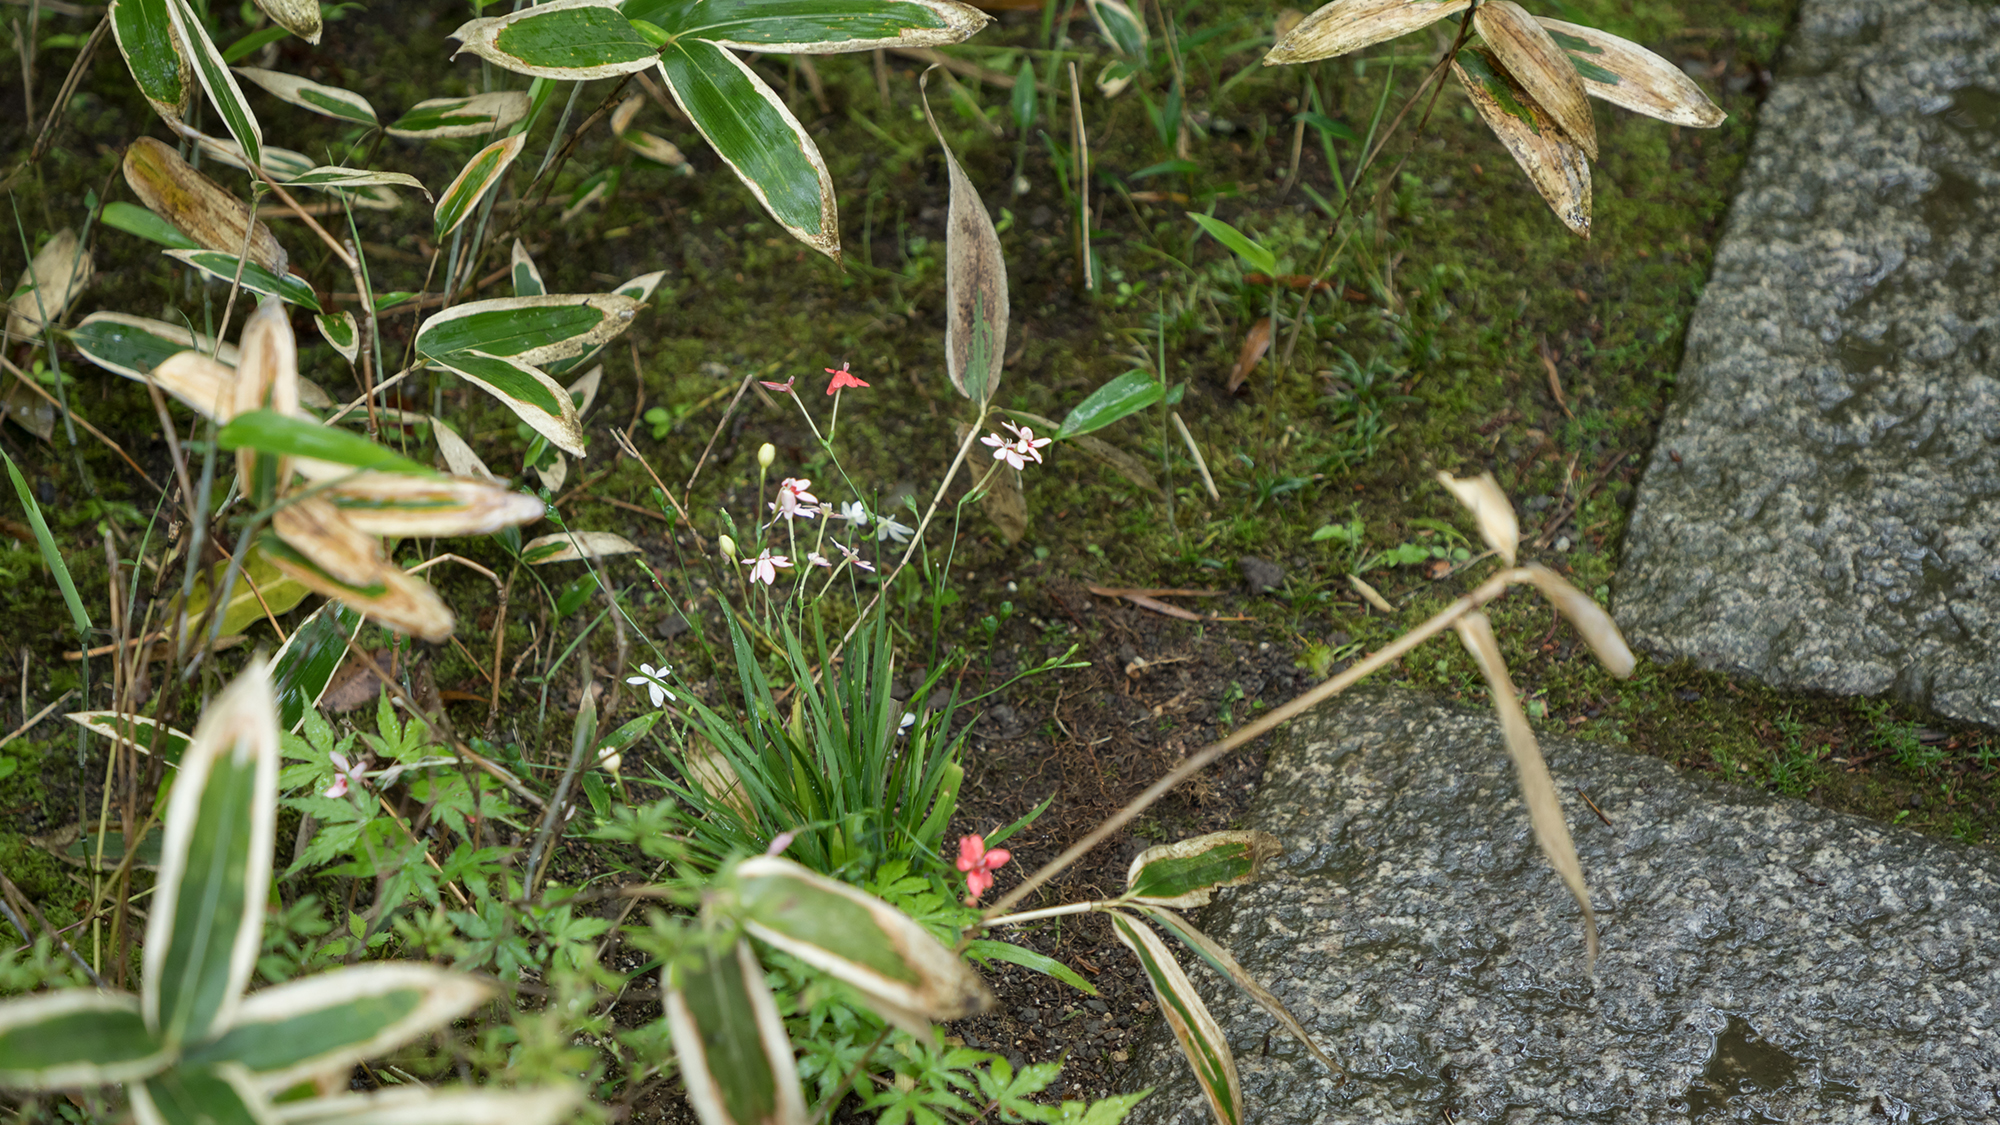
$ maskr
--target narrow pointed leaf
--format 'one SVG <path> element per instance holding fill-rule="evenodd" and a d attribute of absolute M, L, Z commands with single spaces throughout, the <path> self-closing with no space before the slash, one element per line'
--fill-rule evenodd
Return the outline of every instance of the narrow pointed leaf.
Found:
<path fill-rule="evenodd" d="M 192 68 L 174 32 L 168 9 L 173 0 L 113 0 L 109 11 L 115 41 L 141 93 L 164 119 L 177 124 L 185 118 L 195 83 Z"/>
<path fill-rule="evenodd" d="M 548 79 L 578 81 L 622 75 L 652 66 L 655 49 L 616 8 L 616 0 L 553 0 L 500 17 L 473 19 L 451 33 L 464 44 L 455 54 L 469 52 L 507 70 Z"/>
<path fill-rule="evenodd" d="M 1147 57 L 1148 34 L 1144 19 L 1122 0 L 1089 0 L 1090 14 L 1100 31 L 1122 57 L 1142 63 Z"/>
<path fill-rule="evenodd" d="M 121 313 L 100 312 L 89 315 L 67 335 L 70 341 L 90 362 L 140 383 L 170 359 L 184 352 L 196 352 L 203 358 L 214 352 L 218 359 L 190 375 L 187 381 L 172 384 L 162 379 L 162 390 L 210 417 L 219 402 L 231 402 L 233 395 L 234 367 L 239 355 L 235 345 L 223 344 L 217 352 L 216 341 L 177 325 Z"/>
<path fill-rule="evenodd" d="M 1592 211 L 1591 174 L 1587 156 L 1523 90 L 1508 79 L 1495 59 L 1481 48 L 1470 46 L 1459 53 L 1452 68 L 1483 120 L 1504 144 L 1557 216 L 1579 237 L 1589 238 Z"/>
<path fill-rule="evenodd" d="M 286 177 L 276 177 L 291 186 L 307 187 L 343 195 L 350 194 L 346 189 L 392 186 L 407 187 L 422 193 L 428 200 L 431 194 L 418 179 L 406 173 L 372 171 L 334 166 L 316 166 Z M 354 192 L 354 197 L 360 200 L 366 193 Z M 387 193 L 392 199 L 394 193 Z"/>
<path fill-rule="evenodd" d="M 318 593 L 340 599 L 365 616 L 387 626 L 438 644 L 450 635 L 454 623 L 451 613 L 427 584 L 404 573 L 384 558 L 379 541 L 348 524 L 331 502 L 319 496 L 289 502 L 277 510 L 271 522 L 276 535 L 262 542 L 274 566 Z"/>
<path fill-rule="evenodd" d="M 1474 9 L 1473 25 L 1513 80 L 1555 119 L 1561 130 L 1593 160 L 1598 151 L 1594 121 L 1581 78 L 1571 59 L 1540 24 L 1514 0 L 1487 0 Z"/>
<path fill-rule="evenodd" d="M 1536 563 L 1526 565 L 1532 581 L 1586 641 L 1600 661 L 1613 676 L 1623 679 L 1631 676 L 1636 666 L 1635 658 L 1608 613 L 1592 599 L 1556 573 Z"/>
<path fill-rule="evenodd" d="M 1098 990 L 1079 974 L 1061 961 L 1010 942 L 984 939 L 969 942 L 966 953 L 969 958 L 982 963 L 991 959 L 1021 966 L 1061 981 L 1091 996 L 1099 995 Z"/>
<path fill-rule="evenodd" d="M 620 135 L 621 142 L 643 158 L 670 168 L 689 171 L 687 159 L 678 146 L 646 130 L 632 129 Z"/>
<path fill-rule="evenodd" d="M 62 554 L 47 524 L 38 502 L 18 466 L 4 451 L 0 451 L 0 462 L 4 462 L 10 482 L 28 520 L 44 562 L 56 580 L 71 618 L 74 630 L 80 638 L 89 636 L 91 621 Z"/>
<path fill-rule="evenodd" d="M 1203 1090 L 1218 1125 L 1240 1125 L 1243 1120 L 1240 1082 L 1233 1056 L 1220 1029 L 1193 986 L 1157 933 L 1141 920 L 1117 911 L 1109 911 L 1115 936 L 1137 956 L 1166 1021 Z"/>
<path fill-rule="evenodd" d="M 275 23 L 311 44 L 318 44 L 322 33 L 322 19 L 318 0 L 255 0 L 257 7 L 264 11 Z"/>
<path fill-rule="evenodd" d="M 923 107 L 929 124 L 944 153 L 950 183 L 946 241 L 946 367 L 948 377 L 959 392 L 982 407 L 991 400 L 1001 380 L 1010 310 L 1006 269 L 997 234 L 987 208 L 941 134 L 926 99 Z"/>
<path fill-rule="evenodd" d="M 162 1068 L 171 1058 L 146 1028 L 137 998 L 124 993 L 106 994 L 83 988 L 0 1002 L 0 1086 L 41 1089 L 101 1085 L 141 1078 Z"/>
<path fill-rule="evenodd" d="M 417 348 L 425 356 L 442 359 L 454 353 L 474 351 L 537 366 L 582 355 L 625 332 L 641 306 L 636 299 L 614 294 L 524 296 L 467 302 L 431 316 L 418 329 Z"/>
<path fill-rule="evenodd" d="M 751 68 L 727 48 L 699 39 L 679 39 L 667 46 L 659 57 L 660 72 L 682 110 L 772 217 L 798 240 L 838 261 L 840 254 L 836 204 L 830 174 L 812 138 L 779 97 Z"/>
<path fill-rule="evenodd" d="M 143 204 L 206 248 L 233 255 L 243 253 L 250 216 L 248 205 L 185 162 L 171 147 L 151 137 L 140 137 L 128 148 L 123 164 L 124 178 Z M 264 223 L 258 220 L 249 239 L 248 259 L 275 274 L 286 271 L 287 255 Z"/>
<path fill-rule="evenodd" d="M 1487 617 L 1475 610 L 1454 622 L 1454 627 L 1488 683 L 1492 701 L 1519 778 L 1537 845 L 1580 905 L 1583 913 L 1588 962 L 1593 965 L 1598 951 L 1597 925 L 1584 876 L 1558 799 L 1554 783 L 1509 676 Z"/>
<path fill-rule="evenodd" d="M 621 536 L 606 532 L 577 531 L 556 533 L 539 537 L 523 545 L 520 559 L 531 565 L 541 565 L 592 558 L 601 558 L 642 551 L 640 547 Z"/>
<path fill-rule="evenodd" d="M 1276 258 L 1273 252 L 1225 221 L 1197 212 L 1187 212 L 1188 217 L 1204 230 L 1243 259 L 1255 269 L 1268 275 L 1276 273 Z"/>
<path fill-rule="evenodd" d="M 657 287 L 668 273 L 663 270 L 641 275 L 622 283 L 612 291 L 616 294 L 632 298 L 642 305 L 649 300 Z"/>
<path fill-rule="evenodd" d="M 237 1067 L 224 1066 L 212 1068 L 174 1067 L 130 1087 L 135 1115 L 140 1125 L 268 1125 L 273 1119 L 265 1099 L 252 1087 L 247 1074 Z"/>
<path fill-rule="evenodd" d="M 344 311 L 331 314 L 320 314 L 315 316 L 315 323 L 323 338 L 350 364 L 354 364 L 358 358 L 359 340 L 358 324 L 353 315 Z"/>
<path fill-rule="evenodd" d="M 1681 68 L 1641 46 L 1590 27 L 1538 16 L 1537 20 L 1570 58 L 1583 82 L 1586 93 L 1626 109 L 1672 123 L 1697 128 L 1715 128 L 1728 117 Z"/>
<path fill-rule="evenodd" d="M 815 0 L 811 3 L 773 3 L 763 0 L 628 0 L 622 7 L 627 18 L 648 22 L 679 38 L 698 38 L 740 50 L 765 53 L 816 54 L 846 53 L 885 48 L 937 47 L 962 42 L 990 23 L 992 18 L 967 5 L 944 0 Z"/>
<path fill-rule="evenodd" d="M 1509 566 L 1514 565 L 1518 549 L 1519 531 L 1517 518 L 1510 502 L 1489 471 L 1477 477 L 1457 478 L 1440 471 L 1436 477 L 1474 517 L 1484 541 Z"/>
<path fill-rule="evenodd" d="M 278 1119 L 288 1125 L 554 1125 L 575 1120 L 582 1095 L 573 1086 L 543 1085 L 523 1089 L 453 1088 L 441 1092 L 420 1086 L 391 1087 L 374 1093 L 282 1103 L 272 1108 Z"/>
<path fill-rule="evenodd" d="M 546 515 L 544 503 L 534 496 L 473 478 L 419 477 L 403 473 L 366 472 L 340 480 L 322 493 L 334 503 L 348 523 L 366 533 L 392 538 L 447 537 L 491 534 L 504 528 L 533 523 Z"/>
<path fill-rule="evenodd" d="M 677 965 L 665 976 L 665 1011 L 687 1096 L 703 1125 L 805 1125 L 808 1119 L 788 1036 L 748 940 L 739 940 L 731 952 L 710 955 L 698 966 Z"/>
<path fill-rule="evenodd" d="M 143 951 L 143 1009 L 148 1026 L 170 1045 L 197 1043 L 231 1023 L 259 952 L 274 847 L 279 733 L 268 663 L 256 660 L 207 707 L 180 761 L 166 809 L 162 858 Z"/>
<path fill-rule="evenodd" d="M 250 411 L 233 416 L 218 434 L 218 443 L 226 449 L 251 449 L 275 455 L 305 457 L 345 466 L 432 478 L 438 477 L 431 469 L 360 435 L 305 419 L 265 409 Z"/>
<path fill-rule="evenodd" d="M 491 483 L 500 483 L 500 479 L 490 471 L 483 461 L 451 427 L 435 416 L 431 416 L 433 438 L 448 469 L 455 476 L 486 480 Z"/>
<path fill-rule="evenodd" d="M 178 762 L 191 738 L 185 733 L 146 716 L 109 711 L 69 712 L 66 717 L 89 731 L 146 754 L 157 752 L 170 762 Z"/>
<path fill-rule="evenodd" d="M 1265 65 L 1298 64 L 1338 56 L 1418 30 L 1471 7 L 1471 0 L 1334 0 L 1307 16 L 1282 37 L 1264 58 Z"/>
<path fill-rule="evenodd" d="M 284 183 L 312 168 L 314 162 L 303 153 L 273 145 L 261 146 L 258 164 L 272 179 Z M 250 171 L 250 164 L 241 146 L 233 140 L 194 134 L 203 153 L 230 167 Z"/>
<path fill-rule="evenodd" d="M 124 231 L 174 249 L 197 249 L 201 246 L 165 219 L 141 207 L 122 201 L 113 201 L 105 204 L 99 217 L 103 225 Z"/>
<path fill-rule="evenodd" d="M 538 267 L 522 241 L 517 238 L 513 245 L 510 258 L 510 271 L 516 297 L 539 297 L 547 293 Z"/>
<path fill-rule="evenodd" d="M 236 73 L 284 101 L 330 117 L 372 127 L 378 124 L 375 110 L 365 97 L 345 89 L 325 85 L 282 72 L 253 67 L 236 67 Z"/>
<path fill-rule="evenodd" d="M 1059 440 L 1073 437 L 1100 429 L 1157 403 L 1165 394 L 1159 379 L 1153 372 L 1134 370 L 1110 380 L 1089 396 L 1066 416 L 1056 436 Z"/>
<path fill-rule="evenodd" d="M 318 313 L 321 308 L 310 284 L 295 274 L 275 275 L 255 262 L 244 262 L 240 274 L 242 289 L 262 296 L 272 296 Z M 195 268 L 210 277 L 227 284 L 239 277 L 238 260 L 234 255 L 215 250 L 200 249 L 196 250 L 167 250 L 165 254 Z"/>
<path fill-rule="evenodd" d="M 594 403 L 601 385 L 604 371 L 603 364 L 597 364 L 588 372 L 570 384 L 567 389 L 578 411 L 580 416 L 588 413 Z"/>
<path fill-rule="evenodd" d="M 1127 874 L 1127 892 L 1155 905 L 1184 907 L 1207 904 L 1215 888 L 1245 884 L 1257 878 L 1264 862 L 1282 851 L 1282 844 L 1270 833 L 1252 830 L 1218 832 L 1146 849 L 1133 858 Z"/>
<path fill-rule="evenodd" d="M 512 125 L 526 116 L 532 104 L 528 93 L 516 91 L 431 99 L 420 102 L 387 128 L 388 135 L 410 139 L 434 139 L 478 136 Z"/>
<path fill-rule="evenodd" d="M 94 272 L 92 256 L 79 242 L 73 230 L 66 228 L 49 239 L 24 272 L 8 306 L 7 332 L 18 339 L 38 335 L 48 323 L 58 321 L 90 282 Z"/>
<path fill-rule="evenodd" d="M 1135 907 L 1156 925 L 1181 941 L 1211 966 L 1214 971 L 1239 986 L 1302 1043 L 1336 1076 L 1345 1073 L 1316 1043 L 1303 1025 L 1278 998 L 1250 975 L 1224 946 L 1210 938 L 1174 911 L 1160 906 L 1141 904 Z"/>
<path fill-rule="evenodd" d="M 739 863 L 732 874 L 745 925 L 754 936 L 852 986 L 897 1025 L 922 1031 L 924 1020 L 951 1020 L 983 1010 L 991 1004 L 991 994 L 982 979 L 918 924 L 883 901 L 778 857 L 758 857 Z"/>
<path fill-rule="evenodd" d="M 464 222 L 471 214 L 480 197 L 495 185 L 520 152 L 526 140 L 526 133 L 520 133 L 494 142 L 477 152 L 438 198 L 434 213 L 434 238 L 441 240 Z"/>
<path fill-rule="evenodd" d="M 574 405 L 563 387 L 538 368 L 511 358 L 493 356 L 477 351 L 461 351 L 428 358 L 432 366 L 453 372 L 496 397 L 513 412 L 560 449 L 580 457 L 586 456 L 586 438 Z"/>
<path fill-rule="evenodd" d="M 180 40 L 185 46 L 197 79 L 232 136 L 254 162 L 261 163 L 262 131 L 256 117 L 250 109 L 239 85 L 208 34 L 198 15 L 189 8 L 186 0 L 168 0 L 168 15 Z"/>
<path fill-rule="evenodd" d="M 246 998 L 226 1033 L 187 1052 L 183 1065 L 202 1066 L 228 1062 L 243 1066 L 263 1089 L 277 1091 L 314 1075 L 346 1072 L 356 1061 L 388 1052 L 465 1014 L 488 997 L 492 990 L 473 977 L 424 964 L 383 962 L 332 970 L 259 991 Z"/>
<path fill-rule="evenodd" d="M 351 641 L 357 635 L 363 619 L 359 613 L 339 601 L 328 601 L 301 622 L 292 632 L 273 659 L 273 685 L 281 730 L 296 732 L 311 709 L 316 707 L 345 658 Z"/>

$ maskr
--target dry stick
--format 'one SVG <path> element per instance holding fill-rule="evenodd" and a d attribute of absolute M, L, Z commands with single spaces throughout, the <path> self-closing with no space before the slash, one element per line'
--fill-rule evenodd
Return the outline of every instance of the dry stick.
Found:
<path fill-rule="evenodd" d="M 1075 182 L 1077 187 L 1079 211 L 1079 246 L 1082 287 L 1085 291 L 1095 290 L 1090 258 L 1090 216 L 1088 180 L 1089 168 L 1088 138 L 1082 113 L 1079 78 L 1075 61 L 1070 61 L 1068 68 L 1072 98 L 1071 109 L 1071 120 L 1074 149 L 1073 153 Z"/>
<path fill-rule="evenodd" d="M 127 463 L 145 482 L 157 492 L 164 493 L 164 489 L 150 478 L 145 472 L 120 445 L 85 420 L 69 412 L 69 416 Z M 13 375 L 18 381 L 58 410 L 62 409 L 61 404 L 16 365 L 0 355 L 0 368 Z"/>
<path fill-rule="evenodd" d="M 724 411 L 716 427 L 704 449 L 684 489 L 690 500 L 693 486 L 723 428 L 727 425 L 734 410 L 758 373 L 753 371 L 745 375 L 738 390 Z M 676 504 L 678 510 L 682 505 Z"/>
<path fill-rule="evenodd" d="M 499 715 L 498 706 L 501 685 L 503 681 L 501 670 L 506 638 L 505 629 L 512 585 L 519 568 L 518 563 L 511 570 L 501 590 L 495 626 L 495 644 L 491 682 L 492 688 L 486 729 L 491 736 Z"/>
<path fill-rule="evenodd" d="M 39 163 L 53 139 L 54 126 L 61 119 L 72 96 L 92 61 L 96 51 L 111 29 L 111 17 L 107 14 L 100 20 L 76 58 L 46 117 L 28 158 L 30 164 Z"/>
<path fill-rule="evenodd" d="M 50 937 L 82 970 L 99 989 L 107 987 L 98 974 L 48 922 L 31 900 L 27 898 L 4 872 L 0 872 L 0 890 L 4 890 L 6 897 L 28 912 Z M 32 937 L 17 916 L 13 917 L 10 910 L 10 920 L 22 933 L 25 939 L 32 941 Z"/>
<path fill-rule="evenodd" d="M 350 638 L 347 643 L 347 651 L 361 660 L 391 694 L 392 699 L 404 706 L 413 717 L 423 722 L 430 733 L 441 736 L 458 756 L 470 762 L 500 782 L 519 797 L 538 807 L 543 807 L 547 802 L 530 790 L 509 771 L 472 750 L 449 729 L 448 720 L 441 713 L 435 717 L 425 713 L 391 675 L 385 671 L 369 652 Z"/>
<path fill-rule="evenodd" d="M 71 689 L 28 719 L 19 727 L 4 737 L 0 737 L 0 747 L 3 747 L 36 725 L 68 700 L 71 695 L 75 694 L 75 689 Z"/>
<path fill-rule="evenodd" d="M 1532 581 L 1529 570 L 1516 568 L 1502 571 L 1419 626 L 1337 676 L 1276 709 L 1232 735 L 1202 749 L 1160 779 L 1131 802 L 987 909 L 980 924 L 986 925 L 1127 824 L 1171 790 L 1228 752 L 1256 739 L 1289 720 L 1347 689 L 1364 677 L 1398 659 L 1467 614 L 1504 593 L 1513 584 Z"/>
<path fill-rule="evenodd" d="M 1207 491 L 1213 500 L 1220 501 L 1220 495 L 1204 458 L 1195 440 L 1178 412 L 1172 412 L 1170 416 L 1173 423 L 1189 451 L 1201 476 Z"/>

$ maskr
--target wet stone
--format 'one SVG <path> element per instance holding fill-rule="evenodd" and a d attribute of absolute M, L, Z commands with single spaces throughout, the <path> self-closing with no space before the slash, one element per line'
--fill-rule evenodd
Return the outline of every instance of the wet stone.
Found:
<path fill-rule="evenodd" d="M 1236 1055 L 1248 1121 L 1300 1123 L 1589 1122 L 1646 1125 L 1735 1122 L 1962 1122 L 2000 1120 L 2000 854 L 1679 773 L 1661 761 L 1557 736 L 1543 743 L 1600 917 L 1603 946 L 1594 977 L 1586 968 L 1578 909 L 1536 850 L 1500 734 L 1491 716 L 1404 691 L 1377 688 L 1301 719 L 1271 756 L 1250 826 L 1274 832 L 1287 846 L 1260 883 L 1224 891 L 1197 922 L 1280 997 L 1351 1074 L 1341 1085 L 1244 994 L 1182 956 Z M 1210 1115 L 1166 1029 L 1155 1025 L 1136 1046 L 1122 1088 L 1157 1088 L 1129 1119 L 1137 1125 L 1204 1125 Z M 1612 823 L 1607 828 L 1576 793 L 1580 787 Z"/>
<path fill-rule="evenodd" d="M 1256 556 L 1244 556 L 1239 561 L 1239 567 L 1243 575 L 1247 588 L 1254 593 L 1261 593 L 1278 588 L 1283 584 L 1285 572 L 1278 564 Z"/>
<path fill-rule="evenodd" d="M 1984 0 L 1807 0 L 1783 54 L 1703 297 L 1691 321 L 1677 389 L 1637 496 L 1613 612 L 1637 647 L 1792 688 L 1863 694 L 1890 692 L 1959 719 L 2000 725 L 2000 506 L 2000 50 L 2000 7 Z"/>

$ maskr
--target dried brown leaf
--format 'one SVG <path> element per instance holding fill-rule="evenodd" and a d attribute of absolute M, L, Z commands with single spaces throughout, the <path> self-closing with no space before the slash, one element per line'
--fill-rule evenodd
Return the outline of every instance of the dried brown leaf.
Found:
<path fill-rule="evenodd" d="M 1728 117 L 1678 66 L 1636 44 L 1590 27 L 1539 17 L 1538 21 L 1569 55 L 1579 73 L 1587 93 L 1625 109 L 1676 124 L 1699 128 L 1715 128 Z"/>
<path fill-rule="evenodd" d="M 10 304 L 6 331 L 10 337 L 21 339 L 39 334 L 47 323 L 58 321 L 90 282 L 94 272 L 92 254 L 82 248 L 74 231 L 66 228 L 49 239 L 23 274 Z"/>
<path fill-rule="evenodd" d="M 991 400 L 1000 383 L 1009 316 L 1007 274 L 997 234 L 987 208 L 946 142 L 925 100 L 924 112 L 945 156 L 950 183 L 946 244 L 946 373 L 960 393 L 982 406 Z"/>
<path fill-rule="evenodd" d="M 1479 47 L 1468 47 L 1453 61 L 1452 68 L 1479 114 L 1506 147 L 1559 218 L 1579 237 L 1589 238 L 1592 206 L 1590 166 L 1585 152 L 1564 134 L 1553 118 L 1508 77 L 1492 54 Z"/>
<path fill-rule="evenodd" d="M 1455 478 L 1448 473 L 1439 472 L 1436 477 L 1474 517 L 1484 540 L 1509 566 L 1514 565 L 1519 545 L 1519 527 L 1512 505 L 1489 471 L 1477 477 Z"/>
<path fill-rule="evenodd" d="M 1272 339 L 1272 321 L 1268 316 L 1256 321 L 1249 330 L 1239 351 L 1238 357 L 1229 374 L 1226 389 L 1233 394 L 1240 389 L 1263 356 L 1268 352 Z"/>
<path fill-rule="evenodd" d="M 245 252 L 245 231 L 249 229 L 248 259 L 280 276 L 287 271 L 287 254 L 263 222 L 257 221 L 252 228 L 249 206 L 185 162 L 173 148 L 151 137 L 141 137 L 128 148 L 123 163 L 125 179 L 143 205 L 168 220 L 204 247 L 234 256 Z"/>
<path fill-rule="evenodd" d="M 1538 588 L 1573 625 L 1608 671 L 1617 678 L 1628 678 L 1635 670 L 1636 660 L 1609 614 L 1591 598 L 1554 572 L 1538 564 L 1530 563 L 1525 568 Z"/>
<path fill-rule="evenodd" d="M 1473 25 L 1516 83 L 1555 119 L 1561 129 L 1592 159 L 1597 159 L 1598 149 L 1594 121 L 1581 78 L 1570 57 L 1542 25 L 1514 0 L 1487 0 L 1474 9 Z"/>
<path fill-rule="evenodd" d="M 1311 13 L 1280 38 L 1264 60 L 1265 66 L 1304 63 L 1341 55 L 1415 31 L 1471 7 L 1471 0 L 1334 0 Z"/>

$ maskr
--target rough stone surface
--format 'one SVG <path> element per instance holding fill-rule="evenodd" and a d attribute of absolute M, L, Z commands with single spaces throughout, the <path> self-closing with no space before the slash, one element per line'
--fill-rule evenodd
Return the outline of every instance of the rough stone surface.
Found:
<path fill-rule="evenodd" d="M 1661 429 L 1628 532 L 1614 615 L 1637 646 L 1790 687 L 1860 694 L 1891 692 L 1960 719 L 2000 725 L 2000 718 L 2000 436 L 2000 7 L 1987 0 L 1806 0 L 1780 65 L 1707 287 L 1690 324 L 1678 393 Z"/>
<path fill-rule="evenodd" d="M 1261 883 L 1222 891 L 1199 923 L 1280 997 L 1351 1074 L 1340 1086 L 1246 996 L 1201 968 L 1190 969 L 1238 1057 L 1247 1121 L 1279 1123 L 1597 1122 L 1639 1125 L 1697 1122 L 1980 1122 L 2000 1119 L 2000 855 L 1762 793 L 1684 777 L 1660 761 L 1565 738 L 1545 742 L 1603 929 L 1595 979 L 1586 970 L 1577 907 L 1536 851 L 1496 722 L 1406 691 L 1376 690 L 1300 720 L 1271 760 L 1250 826 L 1272 831 L 1288 846 Z M 1130 1121 L 1205 1125 L 1210 1116 L 1171 1038 L 1160 1029 L 1142 1046 L 1124 1088 L 1158 1087 Z M 1575 793 L 1579 786 L 1606 815 L 1608 828 Z"/>

